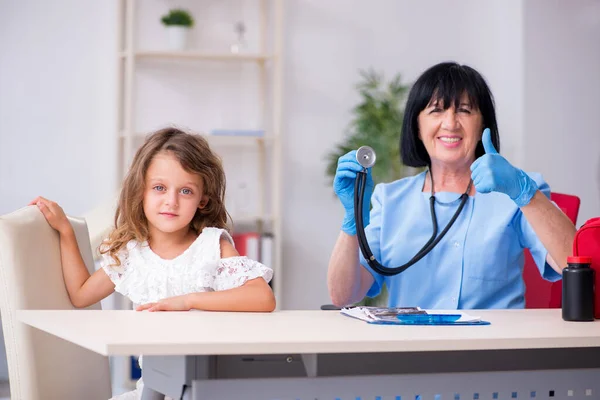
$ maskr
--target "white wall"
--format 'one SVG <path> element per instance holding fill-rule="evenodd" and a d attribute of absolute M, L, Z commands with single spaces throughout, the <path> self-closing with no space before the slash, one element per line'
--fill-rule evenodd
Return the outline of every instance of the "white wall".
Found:
<path fill-rule="evenodd" d="M 107 188 L 114 188 L 116 184 L 114 135 L 116 122 L 115 101 L 116 4 L 114 0 L 95 1 L 91 0 L 55 0 L 51 2 L 30 0 L 0 0 L 0 215 L 13 211 L 24 206 L 37 195 L 43 195 L 60 202 L 71 214 L 79 215 L 107 198 Z M 0 346 L 0 381 L 8 378 L 3 346 Z"/>
<path fill-rule="evenodd" d="M 334 195 L 325 174 L 325 156 L 343 137 L 343 132 L 351 118 L 350 111 L 359 99 L 353 86 L 359 80 L 358 69 L 372 67 L 385 72 L 388 78 L 399 71 L 407 82 L 413 81 L 428 67 L 440 61 L 453 60 L 473 66 L 486 77 L 496 97 L 503 152 L 509 159 L 519 161 L 522 131 L 522 13 L 521 2 L 467 0 L 459 2 L 435 1 L 422 2 L 387 0 L 368 2 L 357 0 L 294 0 L 286 3 L 284 150 L 284 261 L 285 279 L 284 308 L 318 308 L 321 304 L 330 302 L 326 287 L 327 263 L 343 218 L 343 209 Z"/>
<path fill-rule="evenodd" d="M 0 215 L 24 206 L 37 195 L 43 195 L 60 202 L 72 214 L 83 213 L 107 197 L 106 187 L 115 187 L 115 100 L 116 4 L 115 0 L 99 2 L 92 0 L 22 1 L 0 0 Z"/>
<path fill-rule="evenodd" d="M 542 172 L 555 191 L 579 195 L 582 201 L 578 222 L 578 226 L 590 218 L 600 215 L 600 29 L 600 3 L 596 0 L 563 1 L 529 0 L 524 2 L 525 60 L 525 128 L 523 136 L 523 151 L 526 155 L 525 165 L 528 169 Z"/>

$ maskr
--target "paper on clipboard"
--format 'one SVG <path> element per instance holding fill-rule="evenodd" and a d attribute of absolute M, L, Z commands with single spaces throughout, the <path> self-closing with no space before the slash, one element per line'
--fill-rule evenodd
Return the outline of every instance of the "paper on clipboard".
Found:
<path fill-rule="evenodd" d="M 399 320 L 398 316 L 411 315 L 421 315 L 425 314 L 441 316 L 446 315 L 459 315 L 461 316 L 450 324 L 458 325 L 479 324 L 484 323 L 479 316 L 474 316 L 458 310 L 424 310 L 418 307 L 397 307 L 393 308 L 383 307 L 350 307 L 343 308 L 340 312 L 344 315 L 358 319 L 369 323 L 382 324 L 393 324 L 404 325 L 408 324 Z M 447 323 L 442 325 L 448 325 Z"/>
<path fill-rule="evenodd" d="M 378 307 L 365 306 L 361 307 L 351 307 L 343 308 L 340 312 L 345 315 L 368 322 L 385 321 L 396 321 L 398 315 L 413 314 L 426 314 L 426 312 L 418 307 Z"/>

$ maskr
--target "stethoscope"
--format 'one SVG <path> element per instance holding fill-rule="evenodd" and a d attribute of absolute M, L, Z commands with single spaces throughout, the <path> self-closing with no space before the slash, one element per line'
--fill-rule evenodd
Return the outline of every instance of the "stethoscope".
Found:
<path fill-rule="evenodd" d="M 389 276 L 396 275 L 404 271 L 427 255 L 440 241 L 445 235 L 457 219 L 465 205 L 471 188 L 472 182 L 470 182 L 465 193 L 460 196 L 461 201 L 458 208 L 447 225 L 437 237 L 438 227 L 435 209 L 435 202 L 433 178 L 431 171 L 429 173 L 431 180 L 430 213 L 432 218 L 433 230 L 432 236 L 413 258 L 404 265 L 393 268 L 383 266 L 376 260 L 370 249 L 365 235 L 363 217 L 362 213 L 365 187 L 367 175 L 367 169 L 372 167 L 375 163 L 376 159 L 376 155 L 373 149 L 368 146 L 361 146 L 356 153 L 356 159 L 363 168 L 358 174 L 355 182 L 354 199 L 354 208 L 357 234 L 360 250 L 371 268 L 378 273 L 385 276 Z"/>

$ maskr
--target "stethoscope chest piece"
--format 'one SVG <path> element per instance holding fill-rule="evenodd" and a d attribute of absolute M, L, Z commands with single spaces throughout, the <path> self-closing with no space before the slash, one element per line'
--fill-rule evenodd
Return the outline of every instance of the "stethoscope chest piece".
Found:
<path fill-rule="evenodd" d="M 366 168 L 370 168 L 375 164 L 376 160 L 376 156 L 375 152 L 371 147 L 367 146 L 361 146 L 356 153 L 356 158 L 358 162 L 362 167 Z"/>

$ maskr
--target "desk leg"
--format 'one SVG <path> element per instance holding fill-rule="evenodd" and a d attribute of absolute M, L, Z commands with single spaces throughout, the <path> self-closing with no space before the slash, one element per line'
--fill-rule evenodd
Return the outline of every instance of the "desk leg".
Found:
<path fill-rule="evenodd" d="M 144 396 L 148 388 L 148 399 L 143 397 L 142 400 L 163 400 L 159 397 L 152 397 L 157 393 L 161 393 L 175 399 L 179 400 L 183 394 L 184 399 L 191 398 L 192 386 L 193 379 L 209 379 L 209 365 L 211 361 L 209 356 L 144 356 L 143 361 L 142 377 L 144 382 Z"/>
<path fill-rule="evenodd" d="M 144 386 L 141 398 L 141 400 L 163 400 L 165 399 L 165 395 L 158 392 L 146 386 Z"/>

